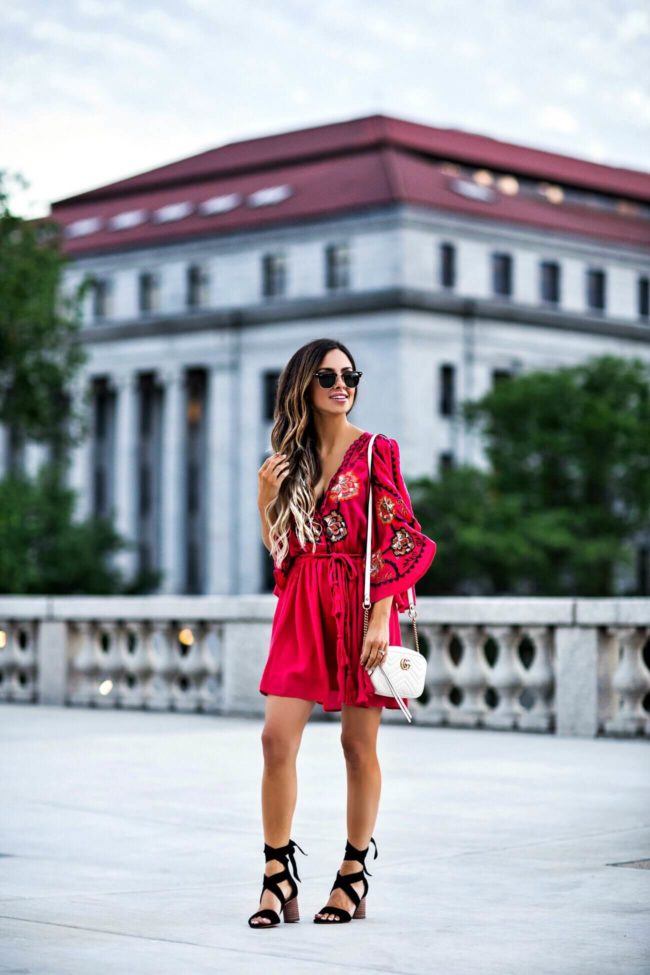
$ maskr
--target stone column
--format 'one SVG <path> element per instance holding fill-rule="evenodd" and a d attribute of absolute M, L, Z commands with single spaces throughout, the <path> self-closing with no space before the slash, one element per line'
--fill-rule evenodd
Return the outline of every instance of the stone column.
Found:
<path fill-rule="evenodd" d="M 43 620 L 39 627 L 38 649 L 37 698 L 39 704 L 61 706 L 66 703 L 67 675 L 67 625 L 65 621 Z"/>
<path fill-rule="evenodd" d="M 236 529 L 233 496 L 237 488 L 235 484 L 235 467 L 233 463 L 233 433 L 234 425 L 233 402 L 233 375 L 230 363 L 224 363 L 209 368 L 206 411 L 207 433 L 207 502 L 206 507 L 207 535 L 207 593 L 212 594 L 229 594 L 235 591 L 234 584 L 235 561 L 234 556 L 234 541 Z"/>
<path fill-rule="evenodd" d="M 556 715 L 556 733 L 561 736 L 594 737 L 598 734 L 599 705 L 599 682 L 598 677 L 599 661 L 598 632 L 596 627 L 558 626 L 555 631 L 556 677 L 555 703 Z"/>
<path fill-rule="evenodd" d="M 182 369 L 165 370 L 161 375 L 164 391 L 162 430 L 162 534 L 161 568 L 165 574 L 160 587 L 162 593 L 182 593 L 184 589 L 184 508 L 185 460 L 184 450 L 185 430 L 185 394 L 184 373 Z"/>
<path fill-rule="evenodd" d="M 114 523 L 118 532 L 133 544 L 132 548 L 121 550 L 115 557 L 115 565 L 129 577 L 134 573 L 137 564 L 136 533 L 137 471 L 137 373 L 126 373 L 113 378 L 116 394 L 114 477 Z"/>
<path fill-rule="evenodd" d="M 0 423 L 0 479 L 6 476 L 8 472 L 8 438 L 9 434 L 7 425 Z"/>
<path fill-rule="evenodd" d="M 47 449 L 44 444 L 28 440 L 25 449 L 25 470 L 30 479 L 35 479 L 38 474 L 40 468 L 46 459 Z"/>

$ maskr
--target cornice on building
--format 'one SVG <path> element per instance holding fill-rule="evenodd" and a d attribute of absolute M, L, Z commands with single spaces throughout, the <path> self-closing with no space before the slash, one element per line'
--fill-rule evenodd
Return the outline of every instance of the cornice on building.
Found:
<path fill-rule="evenodd" d="M 462 319 L 482 320 L 518 326 L 530 325 L 650 343 L 650 326 L 610 317 L 604 318 L 588 314 L 527 305 L 519 302 L 477 298 L 468 298 L 447 294 L 431 293 L 422 289 L 399 287 L 321 297 L 292 299 L 276 298 L 270 303 L 248 305 L 230 309 L 197 311 L 190 315 L 152 316 L 145 321 L 140 318 L 113 324 L 87 326 L 80 331 L 80 339 L 85 345 L 222 329 L 238 329 L 266 324 L 282 324 L 324 318 L 408 311 L 419 312 Z"/>

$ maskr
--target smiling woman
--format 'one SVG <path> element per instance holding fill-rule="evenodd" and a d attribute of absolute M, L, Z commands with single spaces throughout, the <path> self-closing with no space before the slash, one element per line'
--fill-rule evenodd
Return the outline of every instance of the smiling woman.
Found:
<path fill-rule="evenodd" d="M 372 553 L 370 587 L 371 614 L 365 638 L 362 604 L 370 479 L 367 453 L 372 434 L 348 422 L 363 374 L 344 344 L 323 338 L 298 349 L 285 368 L 278 384 L 272 441 L 275 452 L 259 469 L 259 505 L 264 540 L 274 559 L 276 605 L 268 654 L 258 689 L 267 698 L 263 742 L 264 752 L 263 805 L 266 867 L 260 908 L 248 921 L 254 927 L 279 924 L 278 908 L 287 920 L 298 920 L 297 885 L 287 866 L 296 845 L 289 837 L 295 798 L 295 761 L 303 729 L 316 702 L 326 711 L 342 711 L 342 744 L 348 768 L 347 836 L 345 856 L 326 905 L 313 917 L 316 923 L 339 923 L 364 917 L 368 886 L 364 864 L 378 810 L 380 773 L 376 752 L 376 740 L 382 709 L 400 707 L 394 697 L 377 694 L 368 673 L 381 662 L 388 646 L 401 644 L 399 611 L 408 607 L 407 590 L 425 573 L 435 555 L 436 543 L 421 532 L 400 471 L 398 444 L 383 434 L 376 435 L 373 451 Z"/>

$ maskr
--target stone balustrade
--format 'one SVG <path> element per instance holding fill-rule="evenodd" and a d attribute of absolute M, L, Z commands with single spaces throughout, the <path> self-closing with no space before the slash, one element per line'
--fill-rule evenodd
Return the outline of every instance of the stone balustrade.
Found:
<path fill-rule="evenodd" d="M 420 648 L 428 659 L 426 689 L 420 698 L 409 702 L 415 724 L 513 730 L 583 736 L 650 736 L 650 599 L 419 597 L 417 624 Z M 257 690 L 266 655 L 276 598 L 270 595 L 165 597 L 0 597 L 0 700 L 15 702 L 263 715 L 265 698 Z M 401 616 L 404 645 L 413 645 L 413 632 L 406 613 Z M 384 721 L 404 721 L 401 711 L 386 711 Z M 337 719 L 337 713 L 320 713 L 324 719 Z"/>

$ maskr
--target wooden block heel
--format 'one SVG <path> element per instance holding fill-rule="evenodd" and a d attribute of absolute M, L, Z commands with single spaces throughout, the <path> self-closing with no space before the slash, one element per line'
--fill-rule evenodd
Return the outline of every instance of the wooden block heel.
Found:
<path fill-rule="evenodd" d="M 353 919 L 364 919 L 366 916 L 366 896 L 363 896 L 360 901 L 353 915 Z"/>
<path fill-rule="evenodd" d="M 342 908 L 335 906 L 325 906 L 313 917 L 314 923 L 329 924 L 345 923 L 355 919 L 364 919 L 366 915 L 366 898 L 369 887 L 365 874 L 371 876 L 365 865 L 365 859 L 369 846 L 364 850 L 357 849 L 348 841 L 346 845 L 344 860 L 357 861 L 362 864 L 362 870 L 344 874 L 337 870 L 336 879 L 331 889 L 330 894 L 337 888 L 342 889 L 356 907 L 353 914 Z M 363 882 L 364 892 L 360 895 L 352 884 Z M 376 843 L 371 836 L 371 841 L 375 846 L 375 860 L 378 854 Z M 329 918 L 317 916 L 321 914 L 328 914 L 334 916 Z"/>
<path fill-rule="evenodd" d="M 286 901 L 282 909 L 284 920 L 286 922 L 292 923 L 300 920 L 298 901 L 297 895 L 290 900 Z"/>
<path fill-rule="evenodd" d="M 270 875 L 264 873 L 262 895 L 267 888 L 276 896 L 280 903 L 280 909 L 285 922 L 294 923 L 300 919 L 297 895 L 298 891 L 296 880 L 300 881 L 295 861 L 294 851 L 296 847 L 305 855 L 304 851 L 291 839 L 284 847 L 273 847 L 265 843 L 264 847 L 265 861 L 277 860 L 284 865 L 282 869 Z M 279 913 L 271 908 L 265 908 L 257 911 L 248 919 L 249 926 L 253 928 L 267 928 L 276 927 L 282 922 Z M 285 880 L 290 884 L 291 892 L 288 896 L 280 886 L 280 882 Z M 295 876 L 291 874 L 288 865 L 288 860 L 292 864 Z M 255 918 L 268 919 L 261 923 L 254 923 Z"/>

